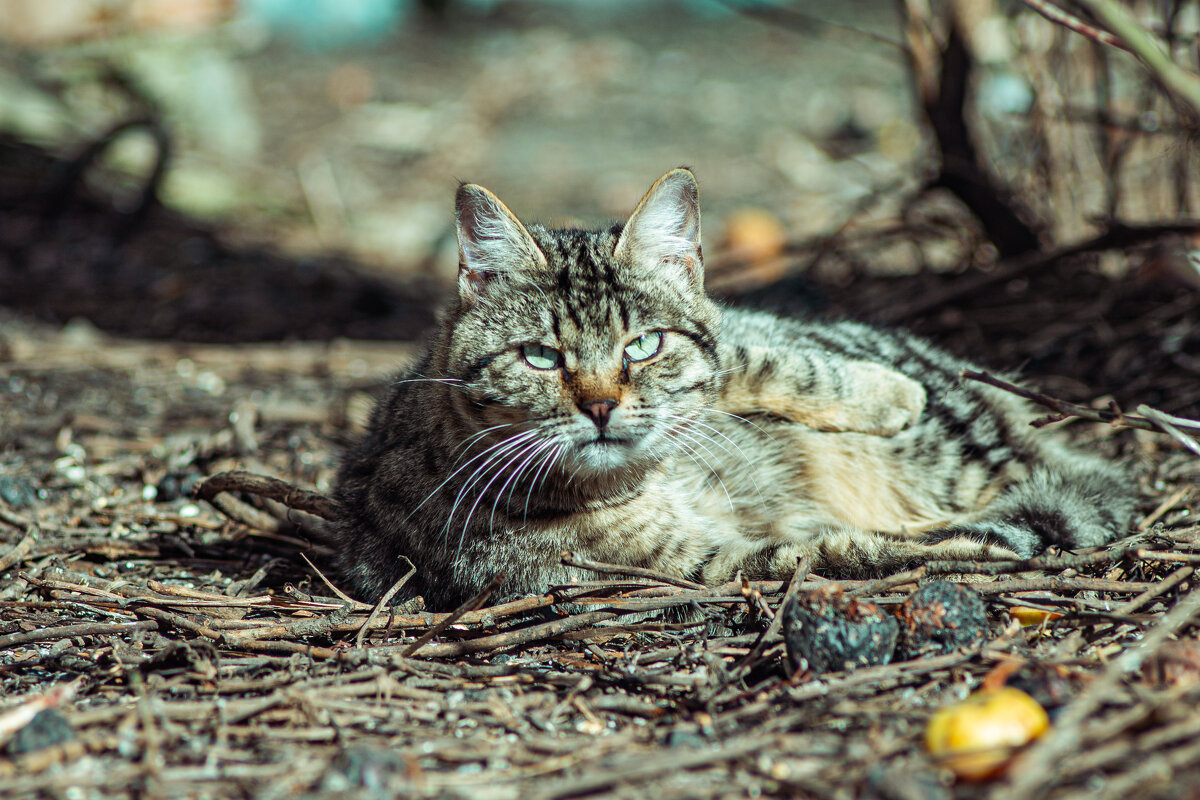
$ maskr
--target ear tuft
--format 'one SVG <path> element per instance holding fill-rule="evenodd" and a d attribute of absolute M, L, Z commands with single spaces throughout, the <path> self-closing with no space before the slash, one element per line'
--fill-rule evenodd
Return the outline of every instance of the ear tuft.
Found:
<path fill-rule="evenodd" d="M 544 255 L 525 227 L 499 198 L 483 187 L 473 184 L 464 184 L 459 187 L 456 197 L 456 214 L 459 251 L 459 281 L 460 295 L 465 299 L 473 302 L 490 281 L 499 276 L 524 270 L 546 269 L 547 263 Z"/>
<path fill-rule="evenodd" d="M 625 226 L 615 250 L 616 257 L 635 268 L 654 270 L 668 265 L 683 269 L 691 281 L 702 284 L 703 272 L 698 188 L 694 175 L 689 169 L 681 167 L 671 170 L 657 180 L 642 199 Z"/>

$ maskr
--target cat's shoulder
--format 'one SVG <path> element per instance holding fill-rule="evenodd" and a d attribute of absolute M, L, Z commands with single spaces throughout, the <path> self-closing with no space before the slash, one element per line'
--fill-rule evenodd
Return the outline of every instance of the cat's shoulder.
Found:
<path fill-rule="evenodd" d="M 856 344 L 884 340 L 898 341 L 909 339 L 905 334 L 884 329 L 857 320 L 810 317 L 784 316 L 768 311 L 726 305 L 722 310 L 722 337 L 730 342 L 771 345 L 784 344 L 808 344 L 828 348 L 835 345 L 839 348 Z"/>

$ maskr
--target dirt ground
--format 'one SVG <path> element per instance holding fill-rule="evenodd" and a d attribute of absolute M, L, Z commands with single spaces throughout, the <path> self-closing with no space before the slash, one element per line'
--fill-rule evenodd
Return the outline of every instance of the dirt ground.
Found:
<path fill-rule="evenodd" d="M 257 115 L 265 168 L 248 179 L 264 190 L 208 218 L 156 204 L 137 217 L 101 169 L 87 187 L 62 181 L 76 153 L 9 134 L 0 143 L 0 796 L 16 798 L 387 796 L 510 798 L 627 797 L 1113 798 L 1194 796 L 1200 775 L 1200 648 L 1195 635 L 1200 459 L 1168 432 L 1076 420 L 1062 423 L 1080 443 L 1127 462 L 1142 499 L 1130 538 L 1097 552 L 1057 553 L 995 573 L 983 565 L 940 563 L 879 581 L 840 581 L 843 590 L 889 611 L 937 576 L 969 583 L 985 601 L 987 636 L 967 649 L 818 675 L 792 668 L 779 630 L 784 600 L 800 592 L 829 591 L 829 579 L 799 573 L 794 582 L 695 587 L 597 566 L 596 580 L 496 606 L 430 611 L 416 604 L 376 609 L 339 596 L 321 579 L 321 498 L 231 491 L 203 501 L 193 491 L 206 476 L 239 469 L 327 493 L 342 448 L 359 433 L 372 400 L 414 355 L 447 283 L 447 210 L 455 176 L 485 182 L 533 216 L 597 219 L 624 213 L 655 174 L 679 161 L 695 163 L 711 206 L 710 284 L 729 301 L 906 326 L 995 370 L 1017 370 L 1038 389 L 1104 414 L 1145 404 L 1174 416 L 1200 417 L 1200 292 L 1169 269 L 1184 234 L 1143 213 L 1108 239 L 1077 248 L 1066 223 L 1023 258 L 987 257 L 977 222 L 941 193 L 912 193 L 919 154 L 887 162 L 878 131 L 916 114 L 901 71 L 826 57 L 842 32 L 807 38 L 743 17 L 680 17 L 678 38 L 630 13 L 603 29 L 549 14 L 532 23 L 516 3 L 505 14 L 446 29 L 411 27 L 397 34 L 404 46 L 346 56 L 266 47 L 238 62 L 272 113 Z M 1008 682 L 1049 711 L 1052 728 L 995 781 L 964 783 L 923 746 L 930 716 L 985 684 Z M 373 149 L 352 138 L 371 126 L 330 101 L 329 76 L 349 61 L 367 70 L 394 119 L 423 110 L 437 134 Z M 769 207 L 786 237 L 764 257 L 745 257 L 726 238 L 735 209 Z M 836 125 L 819 125 L 822 93 L 858 92 Z M 840 17 L 900 36 L 887 14 Z M 182 130 L 180 169 L 204 159 Z M 847 228 L 841 215 L 869 204 L 877 215 Z M 334 196 L 321 189 L 322 158 L 338 178 Z M 712 104 L 728 104 L 728 123 L 712 123 Z"/>

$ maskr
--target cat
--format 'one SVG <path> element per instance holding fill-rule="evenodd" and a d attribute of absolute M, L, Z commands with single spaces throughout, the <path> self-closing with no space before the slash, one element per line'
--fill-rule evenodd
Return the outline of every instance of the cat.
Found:
<path fill-rule="evenodd" d="M 457 291 L 418 364 L 375 406 L 364 439 L 346 453 L 336 481 L 335 570 L 350 593 L 374 602 L 415 564 L 406 594 L 423 594 L 431 608 L 453 607 L 501 575 L 498 597 L 545 591 L 551 585 L 592 577 L 561 562 L 565 551 L 713 585 L 742 574 L 751 579 L 786 579 L 805 555 L 814 569 L 835 577 L 873 577 L 933 559 L 1027 559 L 1051 544 L 1066 548 L 1101 546 L 1126 533 L 1136 504 L 1123 469 L 1028 426 L 1033 414 L 1025 401 L 986 385 L 961 381 L 959 371 L 974 367 L 916 337 L 851 321 L 802 321 L 720 306 L 704 292 L 698 186 L 690 169 L 678 168 L 658 178 L 627 221 L 599 231 L 555 230 L 521 222 L 495 195 L 478 185 L 460 185 L 456 201 L 460 263 Z"/>

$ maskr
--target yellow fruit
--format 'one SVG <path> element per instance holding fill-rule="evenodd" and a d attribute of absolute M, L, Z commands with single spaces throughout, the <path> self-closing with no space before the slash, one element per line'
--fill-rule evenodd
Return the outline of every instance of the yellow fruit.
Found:
<path fill-rule="evenodd" d="M 986 780 L 1000 775 L 1006 770 L 1017 749 L 1042 736 L 1049 727 L 1048 717 L 1044 709 L 1029 695 L 1014 687 L 979 690 L 963 701 L 940 710 L 930 719 L 926 731 L 926 748 L 934 758 L 964 780 Z"/>
<path fill-rule="evenodd" d="M 1022 627 L 1028 627 L 1040 625 L 1046 622 L 1061 618 L 1063 615 L 1060 613 L 1027 607 L 1021 606 L 1014 606 L 1009 609 L 1010 616 L 1018 621 Z"/>
<path fill-rule="evenodd" d="M 752 263 L 774 258 L 782 253 L 787 243 L 787 235 L 783 225 L 774 215 L 764 209 L 754 208 L 743 208 L 733 212 L 726 218 L 722 246 L 735 257 Z"/>

